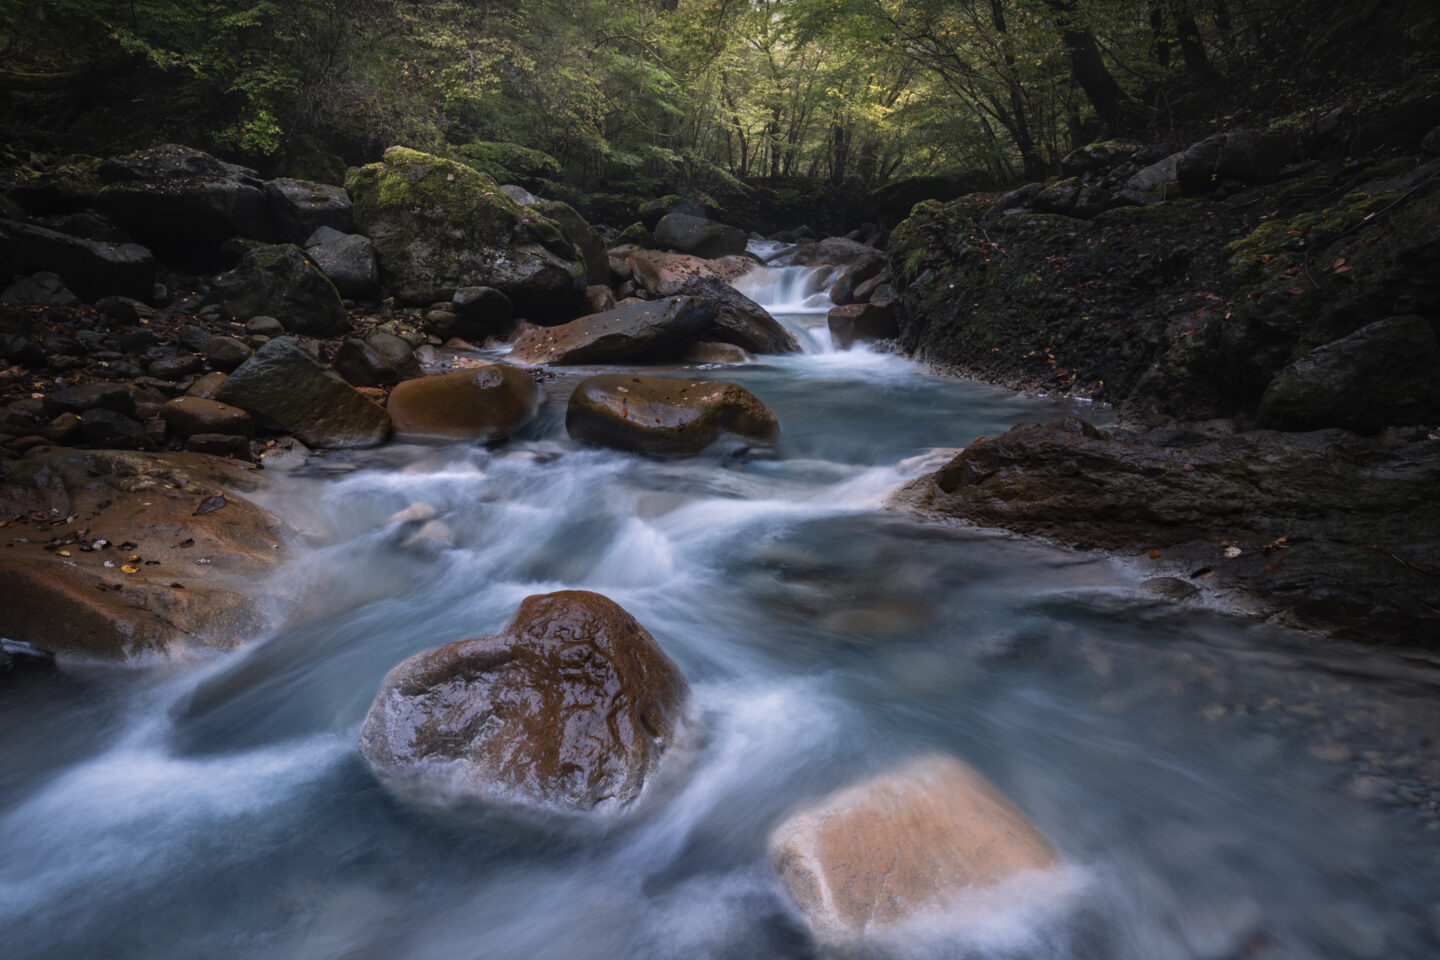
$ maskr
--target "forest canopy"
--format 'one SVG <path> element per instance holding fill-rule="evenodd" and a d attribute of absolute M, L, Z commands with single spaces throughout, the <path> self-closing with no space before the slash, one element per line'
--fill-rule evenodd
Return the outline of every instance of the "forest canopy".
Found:
<path fill-rule="evenodd" d="M 1440 46 L 1440 9 L 1431 2 L 1354 3 L 1331 0 L 639 0 L 1 0 L 0 82 L 13 162 L 29 151 L 106 153 L 169 140 L 188 142 L 269 170 L 325 179 L 397 142 L 454 157 L 507 180 L 636 194 L 758 183 L 866 190 L 897 176 L 954 170 L 997 183 L 1054 172 L 1067 151 L 1090 140 L 1166 130 L 1262 98 L 1268 109 L 1369 78 L 1399 79 L 1431 66 Z"/>

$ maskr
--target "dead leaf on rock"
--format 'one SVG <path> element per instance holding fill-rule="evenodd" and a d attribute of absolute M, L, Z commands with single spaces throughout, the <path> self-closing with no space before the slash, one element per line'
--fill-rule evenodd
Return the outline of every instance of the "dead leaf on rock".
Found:
<path fill-rule="evenodd" d="M 227 501 L 223 494 L 218 494 L 202 500 L 193 515 L 200 516 L 208 514 L 223 508 L 227 505 Z"/>
<path fill-rule="evenodd" d="M 121 569 L 123 573 L 132 575 L 139 572 L 139 568 L 129 564 L 121 565 Z"/>

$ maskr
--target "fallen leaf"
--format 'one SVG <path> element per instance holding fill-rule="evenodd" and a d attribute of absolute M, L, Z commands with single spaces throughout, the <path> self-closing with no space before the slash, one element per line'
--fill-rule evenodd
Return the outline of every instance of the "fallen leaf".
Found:
<path fill-rule="evenodd" d="M 67 550 L 58 550 L 58 555 L 62 557 L 67 557 L 71 556 L 71 552 Z"/>
<path fill-rule="evenodd" d="M 1238 546 L 1230 546 L 1225 548 L 1224 554 L 1227 558 L 1232 559 L 1241 555 L 1242 551 Z"/>
<path fill-rule="evenodd" d="M 227 501 L 223 494 L 218 494 L 202 500 L 193 515 L 198 516 L 205 515 L 223 508 L 227 505 Z"/>
<path fill-rule="evenodd" d="M 121 565 L 121 569 L 123 573 L 134 575 L 139 572 L 139 568 L 129 564 Z"/>
<path fill-rule="evenodd" d="M 1159 549 L 1151 549 L 1148 554 L 1149 558 L 1153 560 L 1159 559 L 1161 555 Z"/>

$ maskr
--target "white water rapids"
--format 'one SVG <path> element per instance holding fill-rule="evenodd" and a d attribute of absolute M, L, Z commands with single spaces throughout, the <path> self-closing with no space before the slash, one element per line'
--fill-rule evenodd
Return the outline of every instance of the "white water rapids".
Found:
<path fill-rule="evenodd" d="M 992 533 L 923 523 L 883 508 L 890 490 L 923 470 L 926 453 L 1077 407 L 931 376 L 897 356 L 828 350 L 822 270 L 796 268 L 756 275 L 746 289 L 805 337 L 808 352 L 746 366 L 671 374 L 740 381 L 776 412 L 783 435 L 773 452 L 664 461 L 577 446 L 564 434 L 563 410 L 574 376 L 550 382 L 541 419 L 504 445 L 404 445 L 322 459 L 300 475 L 278 477 L 266 501 L 314 534 L 279 578 L 290 597 L 273 632 L 242 650 L 189 663 L 80 668 L 55 679 L 0 687 L 0 921 L 6 958 L 521 958 L 525 959 L 821 957 L 764 859 L 767 832 L 795 807 L 918 752 L 947 750 L 980 769 L 1024 810 L 1073 867 L 1071 893 L 918 932 L 886 947 L 894 956 L 1138 960 L 1430 957 L 1440 955 L 1440 790 L 1430 782 L 1438 699 L 1435 668 L 1149 597 L 1128 565 Z M 415 651 L 498 630 L 525 595 L 562 588 L 596 589 L 618 601 L 648 629 L 689 678 L 705 736 L 676 788 L 645 820 L 598 837 L 520 833 L 498 825 L 440 821 L 391 799 L 359 760 L 354 737 L 385 670 Z M 422 541 L 390 515 L 416 502 L 432 506 L 445 529 Z"/>

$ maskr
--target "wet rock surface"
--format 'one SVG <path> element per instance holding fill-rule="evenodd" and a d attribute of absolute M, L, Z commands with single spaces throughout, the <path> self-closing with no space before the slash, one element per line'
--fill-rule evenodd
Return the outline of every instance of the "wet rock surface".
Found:
<path fill-rule="evenodd" d="M 576 387 L 567 406 L 566 427 L 572 437 L 586 443 L 657 455 L 693 455 L 726 438 L 744 444 L 774 444 L 780 428 L 773 414 L 750 391 L 731 383 L 613 374 L 587 378 Z"/>
<path fill-rule="evenodd" d="M 621 811 L 639 796 L 679 731 L 688 689 L 683 677 L 645 629 L 613 601 L 596 593 L 564 591 L 526 598 L 505 630 L 495 636 L 460 641 L 410 657 L 387 674 L 360 733 L 360 751 L 382 782 L 410 801 L 442 809 L 493 808 L 534 813 L 609 813 Z"/>
<path fill-rule="evenodd" d="M 494 439 L 510 435 L 530 422 L 538 413 L 541 397 L 539 388 L 526 371 L 503 364 L 489 365 L 403 381 L 391 393 L 386 407 L 398 434 Z"/>
<path fill-rule="evenodd" d="M 691 297 L 672 297 L 664 300 L 621 305 L 608 312 L 581 318 L 560 326 L 531 329 L 518 338 L 509 357 L 516 362 L 530 364 L 570 364 L 659 361 L 672 358 L 697 338 L 715 319 L 720 309 L 713 300 Z"/>
<path fill-rule="evenodd" d="M 1059 858 L 1032 824 L 975 771 L 949 756 L 933 755 L 913 759 L 893 771 L 828 795 L 813 807 L 794 814 L 775 828 L 769 839 L 769 857 L 782 883 L 820 942 L 845 944 L 924 914 L 954 908 L 958 902 L 1024 873 L 1055 866 Z"/>
<path fill-rule="evenodd" d="M 1052 423 L 1019 425 L 999 437 L 976 440 L 941 469 L 906 486 L 894 501 L 907 509 L 1130 556 L 1155 575 L 1181 577 L 1207 594 L 1232 595 L 1242 606 L 1284 622 L 1377 643 L 1434 647 L 1440 634 L 1440 510 L 1431 492 L 1440 485 L 1440 442 L 1420 433 L 1378 441 L 1337 430 L 1296 433 L 1253 431 L 1222 435 L 1234 425 L 1167 436 L 1112 435 L 1074 417 Z"/>
<path fill-rule="evenodd" d="M 0 515 L 18 520 L 7 528 L 6 548 L 0 556 L 0 634 L 53 652 L 107 658 L 180 650 L 191 645 L 230 647 L 252 637 L 266 625 L 266 576 L 287 556 L 285 546 L 296 535 L 289 526 L 245 497 L 265 486 L 265 475 L 240 464 L 202 455 L 55 450 L 8 465 L 0 485 Z"/>

